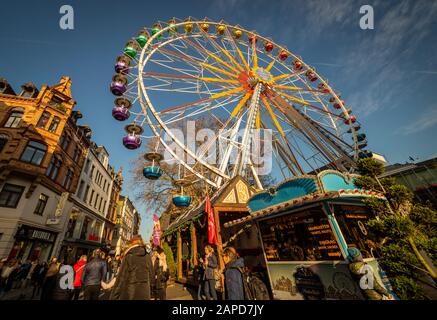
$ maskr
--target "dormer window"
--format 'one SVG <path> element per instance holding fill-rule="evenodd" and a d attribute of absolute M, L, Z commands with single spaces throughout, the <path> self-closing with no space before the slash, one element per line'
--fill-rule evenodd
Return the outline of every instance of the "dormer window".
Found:
<path fill-rule="evenodd" d="M 50 100 L 48 104 L 49 106 L 57 108 L 58 107 L 62 105 L 63 100 L 59 97 L 54 95 L 51 100 Z"/>

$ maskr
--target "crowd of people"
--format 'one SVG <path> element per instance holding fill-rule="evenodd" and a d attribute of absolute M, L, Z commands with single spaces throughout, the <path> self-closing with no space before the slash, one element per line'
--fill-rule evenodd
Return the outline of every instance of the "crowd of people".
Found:
<path fill-rule="evenodd" d="M 2 259 L 0 265 L 0 299 L 4 298 L 11 289 L 27 289 L 32 286 L 32 294 L 31 299 L 38 298 L 42 300 L 99 300 L 102 295 L 107 294 L 107 298 L 111 300 L 166 300 L 167 285 L 170 275 L 165 253 L 160 246 L 154 247 L 143 242 L 141 236 L 135 235 L 121 255 L 107 256 L 99 249 L 94 250 L 90 257 L 83 255 L 79 257 L 77 262 L 71 266 L 74 271 L 74 277 L 73 286 L 67 286 L 63 277 L 65 273 L 64 263 L 55 257 L 50 262 L 30 261 L 21 262 L 16 259 Z M 224 276 L 226 299 L 231 300 L 253 299 L 247 295 L 250 290 L 246 284 L 254 282 L 247 279 L 247 270 L 244 266 L 244 260 L 239 256 L 234 248 L 226 248 L 223 253 L 223 258 L 225 265 L 224 270 L 220 271 L 217 257 L 212 246 L 207 245 L 204 250 L 205 255 L 199 259 L 199 264 L 197 272 L 199 286 L 198 291 L 198 299 L 218 300 L 217 290 L 221 290 L 221 284 Z"/>

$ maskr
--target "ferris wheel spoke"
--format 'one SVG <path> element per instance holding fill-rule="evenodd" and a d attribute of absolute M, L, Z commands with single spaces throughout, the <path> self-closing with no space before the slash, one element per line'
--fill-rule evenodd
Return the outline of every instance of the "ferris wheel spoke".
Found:
<path fill-rule="evenodd" d="M 212 46 L 219 50 L 231 61 L 233 65 L 239 69 L 240 71 L 244 71 L 243 67 L 232 57 L 226 49 L 219 45 L 217 41 L 215 39 L 202 29 L 200 28 L 201 31 L 204 36 L 208 39 Z"/>
<path fill-rule="evenodd" d="M 250 68 L 247 61 L 244 56 L 237 43 L 234 38 L 231 34 L 228 28 L 226 26 L 226 30 L 225 32 L 230 40 L 231 43 L 236 51 L 237 51 L 238 55 L 243 63 L 245 67 L 246 71 L 250 71 Z"/>
<path fill-rule="evenodd" d="M 205 53 L 210 57 L 219 63 L 227 68 L 231 71 L 235 72 L 237 74 L 239 73 L 238 70 L 233 67 L 224 61 L 216 55 L 205 48 L 198 42 L 196 43 L 190 40 L 186 37 L 185 36 L 185 40 L 190 44 L 194 47 L 193 48 L 197 49 Z M 194 39 L 197 40 L 197 39 L 198 38 Z"/>

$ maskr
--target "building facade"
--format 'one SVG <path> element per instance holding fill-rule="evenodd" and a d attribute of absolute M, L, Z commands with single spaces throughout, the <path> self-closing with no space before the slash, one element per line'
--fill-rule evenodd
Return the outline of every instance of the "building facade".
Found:
<path fill-rule="evenodd" d="M 63 76 L 55 86 L 43 85 L 39 90 L 31 83 L 24 84 L 18 95 L 5 79 L 0 79 L 0 257 L 47 260 L 52 256 L 58 255 L 62 239 L 63 230 L 72 204 L 67 200 L 76 190 L 88 146 L 89 130 L 85 127 L 77 125 L 77 120 L 83 116 L 77 111 L 73 111 L 75 103 L 71 94 L 71 79 Z"/>
<path fill-rule="evenodd" d="M 379 178 L 388 177 L 396 178 L 397 182 L 404 185 L 413 191 L 417 202 L 425 204 L 431 204 L 437 211 L 437 156 L 423 161 L 411 163 L 389 165 L 385 168 L 385 172 Z"/>
<path fill-rule="evenodd" d="M 86 255 L 96 248 L 101 248 L 108 252 L 111 250 L 112 234 L 115 225 L 111 206 L 111 202 L 118 197 L 121 188 L 120 177 L 121 173 L 115 174 L 114 170 L 109 164 L 109 154 L 104 146 L 99 146 L 91 142 L 80 177 L 78 187 L 76 193 L 71 196 L 72 206 L 65 232 L 61 253 L 61 257 L 70 263 L 74 263 L 82 255 Z"/>
<path fill-rule="evenodd" d="M 115 237 L 113 238 L 113 242 L 115 245 L 115 251 L 117 255 L 123 252 L 124 248 L 126 248 L 135 233 L 136 234 L 139 229 L 140 219 L 138 219 L 139 215 L 137 210 L 128 196 L 120 196 L 118 204 L 117 213 L 117 224 L 115 232 Z"/>

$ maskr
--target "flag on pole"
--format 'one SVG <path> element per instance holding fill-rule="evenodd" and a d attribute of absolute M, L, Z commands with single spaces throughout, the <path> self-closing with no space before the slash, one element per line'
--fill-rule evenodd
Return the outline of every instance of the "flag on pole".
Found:
<path fill-rule="evenodd" d="M 160 226 L 159 218 L 155 213 L 153 216 L 153 224 L 154 222 L 153 231 L 153 245 L 156 246 L 160 246 L 161 229 Z"/>
<path fill-rule="evenodd" d="M 207 213 L 208 217 L 208 243 L 217 245 L 218 244 L 217 237 L 214 215 L 211 204 L 209 195 L 207 193 L 205 204 L 205 212 Z"/>

